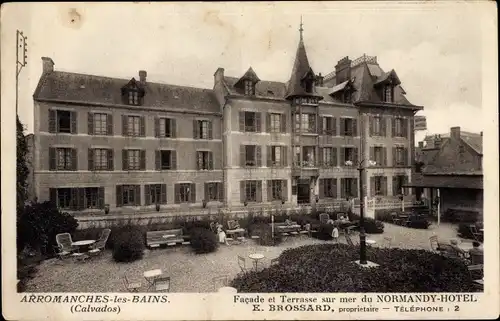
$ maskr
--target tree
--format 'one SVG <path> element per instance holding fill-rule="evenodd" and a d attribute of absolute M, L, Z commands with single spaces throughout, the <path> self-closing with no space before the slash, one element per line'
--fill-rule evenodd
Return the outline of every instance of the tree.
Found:
<path fill-rule="evenodd" d="M 24 127 L 17 115 L 16 119 L 17 135 L 16 139 L 17 147 L 16 169 L 17 177 L 17 196 L 16 201 L 18 213 L 24 206 L 25 202 L 27 199 L 27 179 L 29 174 L 29 170 L 26 161 L 26 157 L 28 150 L 26 140 L 24 133 Z"/>

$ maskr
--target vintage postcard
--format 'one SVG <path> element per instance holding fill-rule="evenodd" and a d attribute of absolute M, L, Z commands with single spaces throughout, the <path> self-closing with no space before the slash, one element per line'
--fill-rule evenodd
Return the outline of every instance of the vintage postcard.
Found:
<path fill-rule="evenodd" d="M 15 320 L 205 320 L 494 319 L 499 317 L 498 90 L 497 12 L 495 2 L 346 2 L 7 3 L 1 6 L 2 308 L 4 319 Z"/>

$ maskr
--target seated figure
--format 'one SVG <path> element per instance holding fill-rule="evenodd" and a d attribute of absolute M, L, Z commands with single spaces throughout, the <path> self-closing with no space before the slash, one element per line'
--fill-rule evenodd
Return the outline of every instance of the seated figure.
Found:
<path fill-rule="evenodd" d="M 222 224 L 217 223 L 217 227 L 216 225 L 217 230 L 217 234 L 219 239 L 219 243 L 223 243 L 227 245 L 229 245 L 229 242 L 228 244 L 226 233 L 224 232 Z"/>

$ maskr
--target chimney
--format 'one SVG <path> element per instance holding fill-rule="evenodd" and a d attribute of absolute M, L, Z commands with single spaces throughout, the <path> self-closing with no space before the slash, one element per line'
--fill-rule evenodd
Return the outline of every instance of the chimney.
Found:
<path fill-rule="evenodd" d="M 481 138 L 483 135 L 483 131 L 481 131 L 480 134 Z"/>
<path fill-rule="evenodd" d="M 42 57 L 43 74 L 45 74 L 50 73 L 54 71 L 54 65 L 55 65 L 52 59 L 48 57 Z"/>
<path fill-rule="evenodd" d="M 337 65 L 335 66 L 336 82 L 337 85 L 351 78 L 351 61 L 347 55 L 346 57 L 345 57 L 338 61 Z"/>
<path fill-rule="evenodd" d="M 434 142 L 433 146 L 434 144 L 434 148 L 440 148 L 441 146 L 441 136 L 439 135 L 435 135 L 435 138 L 433 144 Z"/>
<path fill-rule="evenodd" d="M 422 141 L 418 142 L 418 146 L 419 148 L 423 148 L 424 147 L 424 143 L 425 142 Z"/>
<path fill-rule="evenodd" d="M 140 82 L 144 84 L 146 83 L 147 73 L 146 71 L 142 70 L 140 70 L 139 73 L 139 78 Z"/>
<path fill-rule="evenodd" d="M 321 87 L 323 86 L 323 82 L 324 78 L 320 72 L 316 77 L 315 81 L 315 85 Z"/>
<path fill-rule="evenodd" d="M 460 139 L 460 127 L 452 127 L 451 130 L 451 138 L 456 139 L 456 140 Z"/>
<path fill-rule="evenodd" d="M 214 74 L 214 84 L 216 84 L 221 81 L 223 80 L 224 76 L 224 68 L 219 67 Z"/>

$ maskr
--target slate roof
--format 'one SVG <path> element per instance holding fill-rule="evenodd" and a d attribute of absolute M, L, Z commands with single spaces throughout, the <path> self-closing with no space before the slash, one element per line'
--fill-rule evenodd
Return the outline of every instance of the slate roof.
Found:
<path fill-rule="evenodd" d="M 411 178 L 411 182 L 404 185 L 404 187 L 418 187 L 441 188 L 450 188 L 473 189 L 483 189 L 483 179 L 482 175 L 429 175 L 413 174 Z"/>
<path fill-rule="evenodd" d="M 481 134 L 474 133 L 465 131 L 460 131 L 461 140 L 472 148 L 476 152 L 481 155 L 483 154 L 483 148 L 482 150 L 483 140 Z M 424 141 L 426 141 L 427 145 L 422 151 L 426 153 L 428 149 L 434 148 L 435 135 L 429 135 L 424 138 Z M 445 134 L 439 134 L 441 141 L 441 146 L 444 145 L 450 136 L 450 132 Z"/>
<path fill-rule="evenodd" d="M 122 105 L 121 88 L 128 84 L 131 80 L 59 71 L 55 71 L 42 75 L 33 96 L 35 100 L 46 100 L 66 102 L 99 104 L 112 105 Z M 150 82 L 146 82 L 144 86 L 145 94 L 143 103 L 141 107 L 156 107 L 172 109 L 177 109 L 185 111 L 198 111 L 220 113 L 220 108 L 212 89 L 197 88 Z"/>

